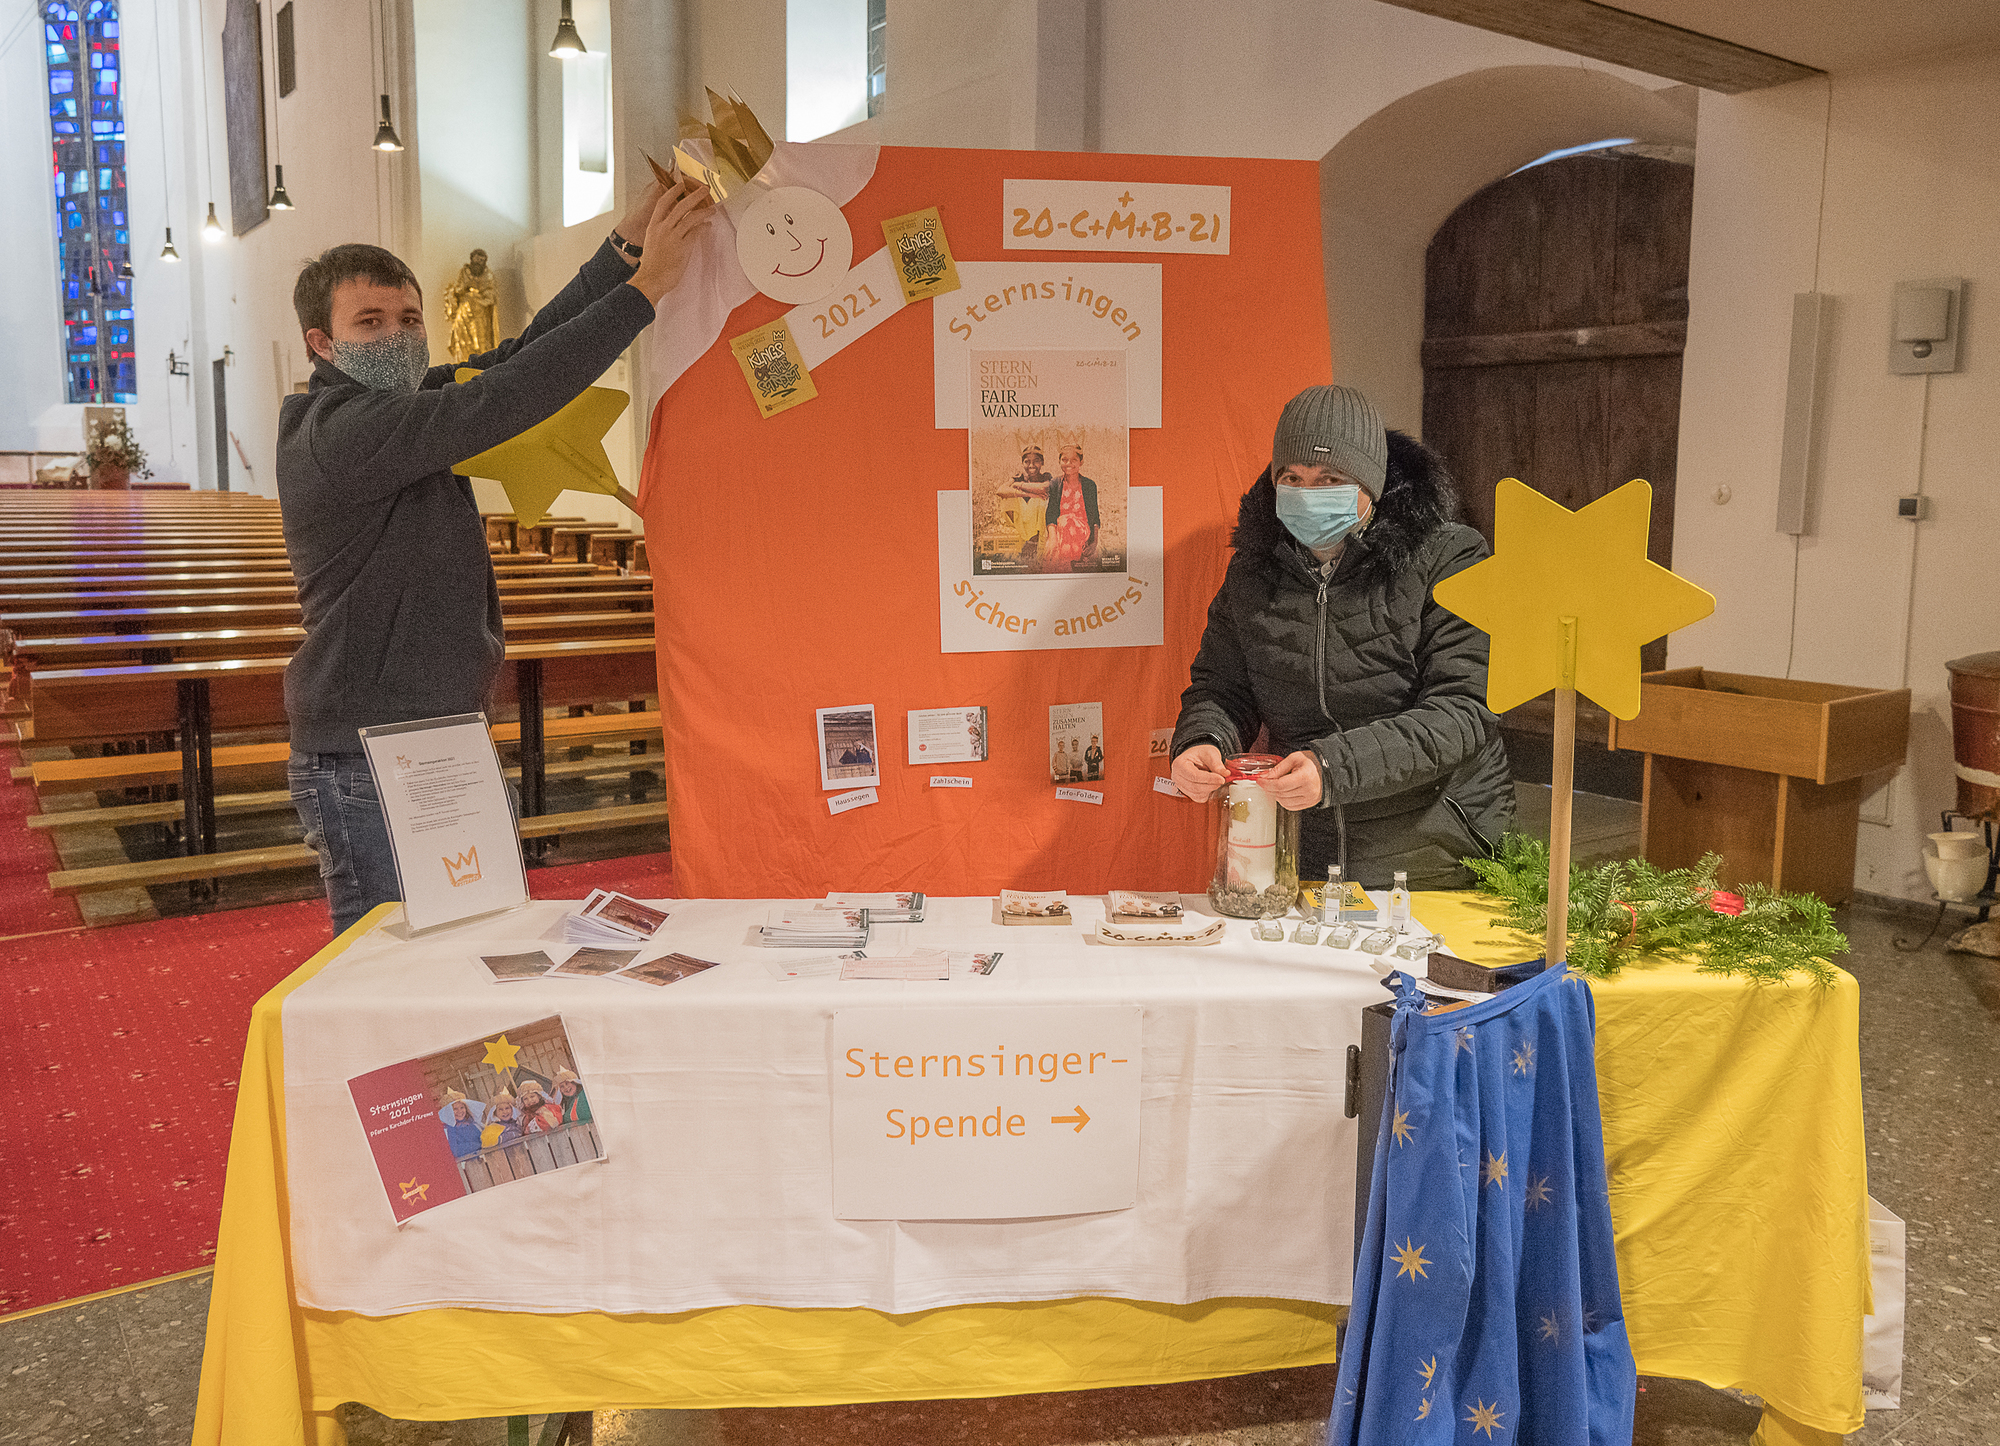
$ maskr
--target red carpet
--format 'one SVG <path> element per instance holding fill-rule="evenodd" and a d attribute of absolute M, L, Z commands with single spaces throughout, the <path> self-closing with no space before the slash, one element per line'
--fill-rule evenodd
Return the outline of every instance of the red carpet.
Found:
<path fill-rule="evenodd" d="M 26 815 L 40 811 L 32 787 L 8 783 L 5 773 L 0 772 L 0 941 L 21 934 L 76 927 L 83 921 L 74 899 L 51 895 L 46 886 L 46 874 L 63 866 L 47 834 L 28 829 L 22 821 Z M 16 749 L 0 749 L 0 770 L 11 770 L 24 762 Z M 0 951 L 8 951 L 12 946 L 0 943 Z"/>
<path fill-rule="evenodd" d="M 102 929 L 75 929 L 0 942 L 0 1060 L 17 1104 L 0 1113 L 0 1160 L 6 1161 L 9 1185 L 0 1201 L 0 1315 L 195 1268 L 212 1262 L 235 1093 L 250 1009 L 256 1000 L 329 941 L 325 904 L 316 900 Z M 531 891 L 537 898 L 579 898 L 595 886 L 615 887 L 642 897 L 667 897 L 673 892 L 669 855 L 662 853 L 529 871 Z M 25 932 L 18 921 L 51 904 L 42 878 L 0 877 L 2 933 Z M 17 817 L 0 817 L 0 867 L 28 875 Z M 12 814 L 25 790 L 0 784 L 0 799 Z"/>

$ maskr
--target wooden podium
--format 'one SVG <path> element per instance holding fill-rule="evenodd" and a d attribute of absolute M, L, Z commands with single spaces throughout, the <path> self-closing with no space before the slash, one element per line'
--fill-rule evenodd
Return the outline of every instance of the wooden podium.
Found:
<path fill-rule="evenodd" d="M 1809 892 L 1837 905 L 1852 895 L 1862 775 L 1903 763 L 1908 745 L 1909 690 L 1885 691 L 1685 668 L 1643 674 L 1641 711 L 1631 722 L 1611 719 L 1609 747 L 1644 753 L 1641 853 L 1660 868 L 1692 867 L 1709 850 L 1724 856 L 1721 881 L 1726 888 L 1754 882 L 1790 892 Z"/>

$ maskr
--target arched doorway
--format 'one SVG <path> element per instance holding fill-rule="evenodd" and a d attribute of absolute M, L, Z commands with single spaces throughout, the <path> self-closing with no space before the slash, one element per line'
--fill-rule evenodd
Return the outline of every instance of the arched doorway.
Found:
<path fill-rule="evenodd" d="M 1491 541 L 1493 490 L 1502 477 L 1516 477 L 1574 511 L 1636 476 L 1649 480 L 1655 493 L 1648 556 L 1670 567 L 1682 354 L 1685 342 L 1693 166 L 1684 162 L 1608 149 L 1535 166 L 1487 186 L 1462 203 L 1436 232 L 1426 252 L 1422 433 L 1458 477 L 1466 518 Z M 1579 708 L 1579 787 L 1637 798 L 1636 759 L 1603 753 L 1606 716 L 1593 706 Z M 1536 700 L 1502 718 L 1518 776 L 1539 781 L 1553 717 L 1546 700 Z M 1665 666 L 1664 638 L 1642 650 L 1645 668 Z"/>

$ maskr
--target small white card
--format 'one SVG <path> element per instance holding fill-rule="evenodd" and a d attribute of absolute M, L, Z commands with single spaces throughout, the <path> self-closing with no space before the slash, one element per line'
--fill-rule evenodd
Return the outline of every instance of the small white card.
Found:
<path fill-rule="evenodd" d="M 1154 791 L 1173 797 L 1182 797 L 1186 796 L 1168 776 L 1156 776 L 1151 783 Z"/>
<path fill-rule="evenodd" d="M 848 811 L 861 807 L 875 804 L 879 801 L 876 788 L 868 787 L 830 796 L 826 801 L 830 814 L 837 816 Z"/>
<path fill-rule="evenodd" d="M 1102 805 L 1105 796 L 1101 792 L 1064 786 L 1056 788 L 1056 796 L 1059 800 L 1098 805 Z"/>
<path fill-rule="evenodd" d="M 968 789 L 973 788 L 973 781 L 970 777 L 953 775 L 931 775 L 928 785 L 933 788 Z"/>

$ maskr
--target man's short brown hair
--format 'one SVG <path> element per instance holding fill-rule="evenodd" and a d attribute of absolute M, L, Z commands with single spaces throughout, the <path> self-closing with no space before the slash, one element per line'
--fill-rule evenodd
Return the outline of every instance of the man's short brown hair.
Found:
<path fill-rule="evenodd" d="M 422 298 L 422 286 L 406 263 L 386 249 L 362 243 L 348 243 L 329 248 L 303 266 L 295 284 L 293 301 L 302 334 L 317 329 L 331 334 L 331 298 L 338 285 L 349 280 L 363 279 L 396 289 L 409 284 Z"/>

